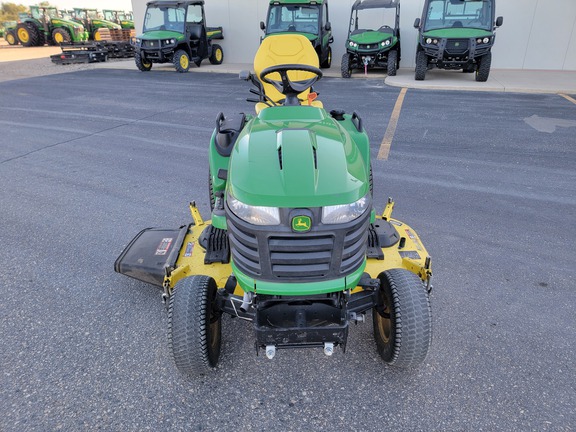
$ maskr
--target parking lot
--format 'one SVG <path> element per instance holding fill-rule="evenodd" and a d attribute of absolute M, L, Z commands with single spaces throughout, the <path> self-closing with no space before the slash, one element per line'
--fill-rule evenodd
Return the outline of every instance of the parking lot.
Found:
<path fill-rule="evenodd" d="M 187 202 L 195 200 L 205 218 L 209 218 L 207 148 L 217 113 L 252 112 L 247 85 L 234 75 L 103 69 L 0 82 L 0 239 L 1 334 L 0 427 L 1 431 L 92 430 L 403 430 L 416 431 L 471 430 L 573 431 L 576 423 L 576 288 L 574 242 L 576 238 L 576 96 L 407 89 L 400 112 L 393 111 L 402 88 L 387 87 L 381 80 L 326 78 L 315 85 L 326 108 L 360 112 L 371 139 L 376 210 L 381 212 L 389 195 L 396 201 L 394 216 L 415 227 L 433 257 L 433 343 L 425 364 L 417 370 L 400 370 L 384 366 L 376 351 L 370 320 L 351 329 L 346 354 L 339 350 L 329 359 L 320 350 L 280 351 L 274 360 L 255 355 L 251 325 L 225 316 L 223 323 L 223 351 L 219 368 L 201 379 L 187 379 L 175 369 L 167 347 L 167 315 L 158 289 L 114 273 L 114 260 L 137 232 L 149 226 L 175 227 L 191 221 Z M 376 159 L 393 115 L 398 121 L 387 158 Z"/>

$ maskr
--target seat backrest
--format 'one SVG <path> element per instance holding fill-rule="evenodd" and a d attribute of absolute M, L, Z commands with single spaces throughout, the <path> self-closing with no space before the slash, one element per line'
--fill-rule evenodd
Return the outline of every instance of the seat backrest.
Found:
<path fill-rule="evenodd" d="M 305 36 L 295 34 L 268 35 L 262 42 L 254 58 L 254 70 L 259 80 L 260 78 L 260 73 L 265 69 L 272 66 L 284 64 L 304 64 L 319 68 L 319 61 L 318 56 L 311 43 Z M 278 91 L 271 84 L 262 83 L 266 95 L 276 103 L 286 97 Z M 291 81 L 298 81 L 312 78 L 314 75 L 309 72 L 301 71 L 290 71 L 288 75 Z M 298 95 L 298 99 L 306 100 L 310 92 L 310 88 Z M 269 76 L 270 79 L 280 81 L 280 75 L 276 73 Z"/>

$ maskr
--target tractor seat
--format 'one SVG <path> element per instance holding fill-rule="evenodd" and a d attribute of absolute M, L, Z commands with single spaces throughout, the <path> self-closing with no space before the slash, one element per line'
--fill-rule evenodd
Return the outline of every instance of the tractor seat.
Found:
<path fill-rule="evenodd" d="M 287 64 L 301 64 L 313 66 L 319 69 L 319 61 L 318 56 L 311 43 L 306 37 L 296 34 L 269 35 L 262 42 L 254 58 L 254 70 L 256 75 L 260 81 L 260 73 L 265 69 L 272 66 Z M 271 85 L 262 82 L 265 94 L 274 102 L 280 105 L 286 97 Z M 301 81 L 309 79 L 313 77 L 312 73 L 304 71 L 290 71 L 288 75 L 291 81 Z M 310 87 L 297 96 L 302 105 L 309 105 L 308 96 L 311 91 Z M 256 113 L 258 113 L 263 109 L 269 107 L 265 103 L 259 102 L 256 106 Z M 315 100 L 311 102 L 311 106 L 322 108 L 323 106 L 320 101 Z M 279 74 L 271 74 L 272 79 L 276 80 Z"/>

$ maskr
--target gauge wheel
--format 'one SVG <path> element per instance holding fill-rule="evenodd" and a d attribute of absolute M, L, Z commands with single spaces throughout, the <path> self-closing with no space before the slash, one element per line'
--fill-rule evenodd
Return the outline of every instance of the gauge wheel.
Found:
<path fill-rule="evenodd" d="M 217 285 L 214 279 L 207 276 L 197 275 L 182 279 L 177 283 L 170 298 L 168 318 L 168 340 L 169 348 L 177 368 L 185 374 L 196 376 L 207 373 L 216 366 L 219 359 L 221 347 L 221 315 L 216 306 Z"/>
<path fill-rule="evenodd" d="M 421 364 L 426 358 L 432 340 L 432 320 L 430 303 L 428 293 L 421 280 L 417 275 L 405 269 L 392 269 L 379 274 L 380 288 L 378 294 L 378 301 L 372 312 L 373 316 L 374 335 L 378 352 L 383 360 L 388 364 L 403 368 L 415 367 Z"/>

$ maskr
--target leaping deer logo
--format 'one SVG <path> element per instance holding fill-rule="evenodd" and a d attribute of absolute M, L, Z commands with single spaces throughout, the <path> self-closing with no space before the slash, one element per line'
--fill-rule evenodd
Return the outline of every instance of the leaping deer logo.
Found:
<path fill-rule="evenodd" d="M 310 230 L 311 226 L 311 221 L 309 217 L 307 216 L 297 216 L 299 217 L 295 217 L 292 221 L 292 226 L 295 232 L 296 231 L 301 232 Z"/>

